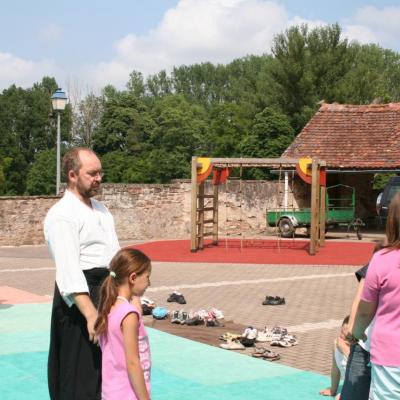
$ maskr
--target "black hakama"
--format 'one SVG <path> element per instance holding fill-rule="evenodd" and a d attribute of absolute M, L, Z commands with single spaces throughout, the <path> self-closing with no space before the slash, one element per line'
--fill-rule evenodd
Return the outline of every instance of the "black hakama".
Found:
<path fill-rule="evenodd" d="M 56 284 L 54 295 L 51 322 L 50 345 L 48 363 L 48 380 L 49 392 L 51 400 L 101 400 L 101 354 L 100 347 L 89 340 L 86 319 L 75 305 L 69 307 L 63 299 Z M 89 287 L 90 297 L 96 308 L 98 304 L 100 285 L 109 272 L 107 268 L 96 268 L 83 271 Z"/>

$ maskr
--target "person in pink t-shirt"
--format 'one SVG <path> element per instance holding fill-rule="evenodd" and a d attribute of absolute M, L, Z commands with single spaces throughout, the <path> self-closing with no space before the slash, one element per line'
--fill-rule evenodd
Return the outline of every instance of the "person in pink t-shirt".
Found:
<path fill-rule="evenodd" d="M 370 262 L 351 335 L 354 340 L 362 339 L 364 330 L 375 316 L 375 323 L 372 330 L 370 350 L 372 370 L 371 383 L 371 389 L 374 400 L 383 400 L 400 399 L 400 261 L 400 193 L 398 193 L 390 203 L 386 229 L 387 242 L 383 249 L 375 253 Z"/>
<path fill-rule="evenodd" d="M 136 305 L 130 300 L 135 296 L 142 296 L 150 284 L 151 264 L 150 259 L 143 253 L 136 249 L 126 248 L 120 250 L 111 261 L 109 275 L 104 281 L 100 290 L 100 298 L 98 314 L 98 318 L 95 325 L 95 329 L 99 339 L 102 352 L 102 400 L 150 400 L 150 378 L 151 360 L 149 342 L 142 318 L 139 301 Z"/>

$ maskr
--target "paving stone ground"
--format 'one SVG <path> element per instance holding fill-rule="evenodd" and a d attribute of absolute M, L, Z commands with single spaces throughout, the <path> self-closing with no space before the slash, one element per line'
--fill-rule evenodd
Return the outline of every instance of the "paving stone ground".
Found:
<path fill-rule="evenodd" d="M 361 266 L 327 266 L 309 265 L 303 266 L 281 265 L 164 263 L 154 262 L 151 280 L 152 285 L 146 294 L 158 304 L 173 309 L 175 305 L 165 302 L 173 287 L 179 290 L 186 296 L 187 304 L 183 307 L 188 311 L 215 307 L 224 311 L 226 319 L 245 326 L 249 325 L 259 328 L 277 325 L 286 327 L 299 338 L 299 345 L 289 348 L 272 348 L 281 354 L 280 363 L 301 369 L 329 374 L 333 341 L 340 329 L 340 322 L 350 311 L 352 300 L 358 285 L 353 272 Z M 0 286 L 9 286 L 43 296 L 52 296 L 54 288 L 55 269 L 45 246 L 26 246 L 17 248 L 8 247 L 0 248 Z M 266 295 L 278 295 L 286 298 L 286 306 L 264 306 L 260 304 Z M 217 331 L 214 344 L 219 345 Z"/>

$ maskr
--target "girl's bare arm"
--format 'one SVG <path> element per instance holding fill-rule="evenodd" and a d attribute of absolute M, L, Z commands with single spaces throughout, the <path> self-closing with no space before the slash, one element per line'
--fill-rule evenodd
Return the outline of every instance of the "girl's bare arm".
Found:
<path fill-rule="evenodd" d="M 324 396 L 335 396 L 337 392 L 340 380 L 340 371 L 336 363 L 335 354 L 334 356 L 335 347 L 334 347 L 332 355 L 331 377 L 331 387 L 320 391 L 320 394 Z M 336 342 L 335 345 L 336 347 Z"/>
<path fill-rule="evenodd" d="M 143 370 L 140 361 L 138 339 L 138 322 L 139 324 L 138 316 L 134 313 L 129 313 L 122 322 L 122 327 L 124 347 L 127 368 L 130 380 L 138 400 L 150 400 L 150 397 L 146 387 Z"/>

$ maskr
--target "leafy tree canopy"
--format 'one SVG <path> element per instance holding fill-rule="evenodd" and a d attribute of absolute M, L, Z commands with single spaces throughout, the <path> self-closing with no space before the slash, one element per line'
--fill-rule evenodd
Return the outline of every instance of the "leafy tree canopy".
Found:
<path fill-rule="evenodd" d="M 132 71 L 124 91 L 107 84 L 100 95 L 90 93 L 67 107 L 61 118 L 63 147 L 67 148 L 78 145 L 89 146 L 101 155 L 107 182 L 166 182 L 176 178 L 189 178 L 190 160 L 193 155 L 216 157 L 279 157 L 316 111 L 322 101 L 358 104 L 400 101 L 400 54 L 374 45 L 362 45 L 345 39 L 338 24 L 309 29 L 307 25 L 294 26 L 275 36 L 271 49 L 265 49 L 264 55 L 249 55 L 224 65 L 207 62 L 174 67 L 170 73 L 164 70 L 146 77 L 139 71 Z M 55 78 L 45 77 L 30 88 L 24 89 L 12 85 L 0 94 L 0 195 L 8 195 L 53 193 L 55 177 L 56 118 L 51 108 L 50 96 L 57 87 Z M 246 173 L 249 178 L 264 178 L 268 175 L 263 171 Z"/>

